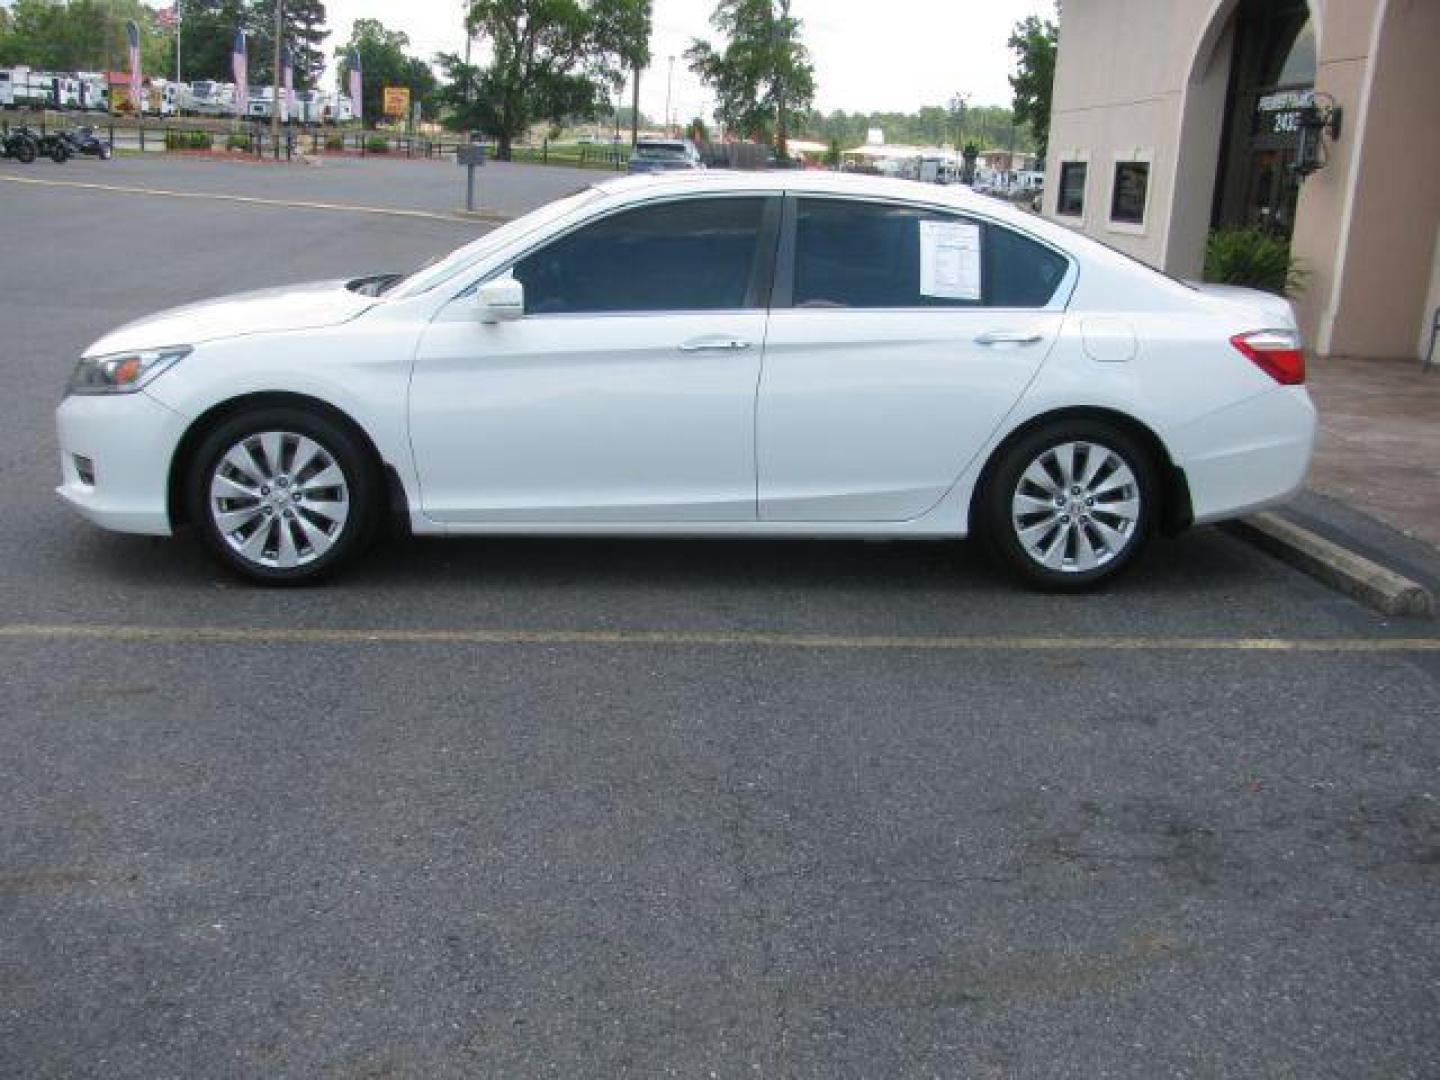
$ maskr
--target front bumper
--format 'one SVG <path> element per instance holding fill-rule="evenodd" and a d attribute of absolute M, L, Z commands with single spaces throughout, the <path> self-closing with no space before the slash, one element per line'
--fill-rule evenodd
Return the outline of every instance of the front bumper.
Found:
<path fill-rule="evenodd" d="M 56 489 L 61 498 L 88 520 L 114 531 L 167 536 L 172 532 L 168 509 L 168 477 L 173 454 L 188 424 L 184 417 L 142 392 L 113 395 L 70 395 L 57 410 L 57 430 L 61 454 L 62 484 Z M 91 483 L 81 472 L 87 462 Z"/>

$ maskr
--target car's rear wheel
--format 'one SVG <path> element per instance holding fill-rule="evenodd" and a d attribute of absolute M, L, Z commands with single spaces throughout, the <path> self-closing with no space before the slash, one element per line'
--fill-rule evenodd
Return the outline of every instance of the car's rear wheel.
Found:
<path fill-rule="evenodd" d="M 228 566 L 253 579 L 275 584 L 312 580 L 331 571 L 362 549 L 373 533 L 379 488 L 373 467 L 361 442 L 347 427 L 319 413 L 300 408 L 278 407 L 247 411 L 220 424 L 203 439 L 193 459 L 188 481 L 189 510 L 211 551 Z"/>
<path fill-rule="evenodd" d="M 982 494 L 982 533 L 988 546 L 1004 565 L 1032 584 L 1051 589 L 1079 590 L 1112 578 L 1133 562 L 1150 536 L 1157 514 L 1158 491 L 1155 466 L 1145 447 L 1125 431 L 1099 420 L 1078 419 L 1060 422 L 1024 436 L 1002 452 Z"/>

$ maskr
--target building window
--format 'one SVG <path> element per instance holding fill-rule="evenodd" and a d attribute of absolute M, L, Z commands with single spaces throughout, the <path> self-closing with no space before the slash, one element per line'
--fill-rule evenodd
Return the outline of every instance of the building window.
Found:
<path fill-rule="evenodd" d="M 1116 163 L 1115 169 L 1110 218 L 1112 222 L 1139 225 L 1144 223 L 1150 163 L 1142 161 L 1122 161 Z"/>
<path fill-rule="evenodd" d="M 1084 198 L 1088 167 L 1086 162 L 1062 162 L 1057 197 L 1057 213 L 1062 215 L 1083 216 Z"/>

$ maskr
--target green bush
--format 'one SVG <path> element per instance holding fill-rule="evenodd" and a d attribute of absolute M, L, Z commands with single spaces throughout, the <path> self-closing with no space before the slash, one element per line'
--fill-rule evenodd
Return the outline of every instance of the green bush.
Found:
<path fill-rule="evenodd" d="M 390 152 L 390 146 L 388 140 L 380 136 L 372 136 L 367 139 L 365 144 L 367 152 L 373 154 L 384 154 Z"/>
<path fill-rule="evenodd" d="M 1304 275 L 1296 261 L 1291 257 L 1289 243 L 1286 238 L 1253 228 L 1212 231 L 1207 239 L 1204 270 L 1204 279 L 1209 282 L 1245 286 L 1283 295 L 1292 295 L 1302 287 Z"/>
<path fill-rule="evenodd" d="M 213 137 L 209 132 L 199 131 L 186 131 L 166 130 L 165 135 L 165 145 L 167 150 L 210 150 L 213 146 Z"/>
<path fill-rule="evenodd" d="M 324 142 L 324 148 L 328 151 L 343 151 L 345 147 L 344 136 L 338 133 L 327 135 Z"/>
<path fill-rule="evenodd" d="M 235 133 L 227 136 L 226 147 L 230 150 L 242 150 L 248 152 L 251 148 L 251 141 L 248 134 Z"/>

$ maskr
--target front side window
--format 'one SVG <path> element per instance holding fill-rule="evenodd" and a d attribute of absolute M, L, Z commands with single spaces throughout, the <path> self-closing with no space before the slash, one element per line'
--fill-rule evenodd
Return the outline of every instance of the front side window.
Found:
<path fill-rule="evenodd" d="M 1123 161 L 1116 163 L 1110 217 L 1113 222 L 1139 225 L 1144 223 L 1150 163 L 1141 161 Z"/>
<path fill-rule="evenodd" d="M 526 314 L 560 314 L 717 310 L 758 306 L 764 300 L 751 295 L 766 199 L 745 197 L 682 200 L 623 211 L 582 227 L 516 262 L 512 275 L 524 285 Z"/>
<path fill-rule="evenodd" d="M 1051 301 L 1069 266 L 1064 256 L 1010 229 L 948 213 L 919 208 L 843 200 L 801 199 L 797 206 L 792 305 L 799 308 L 1044 307 Z"/>
<path fill-rule="evenodd" d="M 1062 162 L 1057 197 L 1057 213 L 1062 215 L 1079 216 L 1083 215 L 1085 189 L 1088 171 L 1087 162 Z"/>

